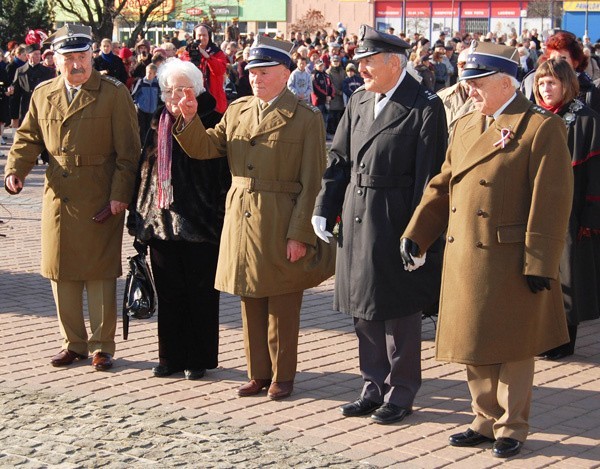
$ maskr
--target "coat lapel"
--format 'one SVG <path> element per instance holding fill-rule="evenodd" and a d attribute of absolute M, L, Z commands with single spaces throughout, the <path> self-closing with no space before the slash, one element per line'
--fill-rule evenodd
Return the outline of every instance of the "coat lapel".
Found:
<path fill-rule="evenodd" d="M 460 159 L 460 154 L 465 157 L 454 162 L 456 169 L 453 173 L 453 178 L 465 172 L 481 162 L 501 152 L 512 151 L 518 143 L 519 135 L 526 129 L 522 128 L 523 120 L 532 103 L 517 91 L 517 96 L 486 131 L 485 126 L 485 116 L 476 111 L 471 114 L 468 122 L 459 138 L 462 146 L 461 151 L 454 156 Z M 505 149 L 500 143 L 502 129 L 511 130 L 509 139 L 505 144 Z"/>
<path fill-rule="evenodd" d="M 273 105 L 273 109 L 269 109 L 264 117 L 258 121 L 258 125 L 253 127 L 252 136 L 255 137 L 266 133 L 270 133 L 284 126 L 295 113 L 298 101 L 295 95 L 290 91 L 286 89 L 283 93 Z M 258 113 L 259 106 L 257 102 L 258 98 L 248 101 L 248 108 L 254 109 L 253 113 Z M 256 122 L 256 116 L 253 116 L 254 122 Z"/>
<path fill-rule="evenodd" d="M 407 117 L 415 102 L 419 88 L 419 84 L 407 73 L 404 78 L 392 96 L 387 104 L 374 120 L 374 110 L 376 93 L 370 92 L 365 92 L 360 102 L 359 113 L 360 119 L 364 119 L 363 126 L 370 127 L 368 136 L 362 143 L 359 152 L 366 146 L 370 144 L 375 137 L 385 130 L 391 127 L 396 126 Z"/>
<path fill-rule="evenodd" d="M 101 76 L 97 71 L 93 70 L 91 75 L 87 82 L 83 84 L 80 90 L 76 95 L 72 103 L 69 103 L 66 92 L 66 86 L 64 78 L 60 77 L 55 83 L 51 85 L 52 89 L 48 95 L 48 100 L 52 106 L 56 108 L 65 121 L 70 117 L 95 101 L 100 88 Z"/>

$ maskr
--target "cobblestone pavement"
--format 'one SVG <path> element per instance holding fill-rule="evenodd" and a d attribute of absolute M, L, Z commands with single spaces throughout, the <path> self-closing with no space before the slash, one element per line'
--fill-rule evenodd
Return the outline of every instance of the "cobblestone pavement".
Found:
<path fill-rule="evenodd" d="M 46 392 L 1 389 L 0 394 L 2 413 L 0 421 L 0 467 L 55 467 L 66 468 L 89 467 L 122 468 L 141 468 L 154 465 L 158 467 L 247 468 L 279 467 L 284 468 L 359 468 L 367 467 L 335 455 L 330 455 L 260 434 L 245 431 L 221 424 L 205 422 L 198 418 L 189 418 L 180 413 L 166 413 L 155 410 L 133 408 L 129 405 L 97 402 L 92 399 L 50 394 Z"/>
<path fill-rule="evenodd" d="M 234 391 L 246 380 L 239 298 L 221 295 L 219 367 L 198 381 L 187 381 L 181 373 L 162 379 L 152 377 L 150 369 L 157 361 L 156 318 L 131 323 L 128 341 L 121 340 L 119 327 L 115 365 L 109 372 L 95 372 L 86 360 L 64 369 L 50 367 L 49 360 L 60 348 L 60 337 L 49 282 L 39 275 L 41 198 L 45 166 L 36 166 L 20 195 L 12 198 L 0 190 L 0 391 L 0 467 L 12 467 L 22 462 L 23 467 L 132 467 L 146 465 L 169 468 L 180 464 L 195 467 L 317 467 L 486 468 L 500 466 L 524 468 L 600 468 L 600 320 L 581 324 L 575 356 L 555 362 L 537 359 L 529 437 L 520 456 L 504 461 L 491 457 L 489 444 L 474 448 L 454 448 L 447 445 L 448 436 L 467 427 L 472 419 L 464 366 L 434 361 L 434 322 L 423 321 L 422 363 L 423 383 L 415 402 L 413 414 L 400 423 L 385 426 L 372 423 L 368 417 L 344 418 L 337 408 L 358 396 L 363 382 L 358 371 L 357 343 L 350 318 L 332 310 L 332 279 L 304 293 L 299 344 L 298 372 L 292 397 L 282 401 L 271 401 L 263 394 L 239 399 Z M 125 235 L 123 261 L 132 254 L 131 239 Z M 124 279 L 118 279 L 119 297 Z M 0 172 L 6 159 L 0 156 Z"/>

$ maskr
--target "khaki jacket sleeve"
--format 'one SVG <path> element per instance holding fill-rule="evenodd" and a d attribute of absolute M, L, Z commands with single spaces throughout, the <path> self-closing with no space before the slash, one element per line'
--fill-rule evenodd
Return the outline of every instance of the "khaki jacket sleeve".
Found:
<path fill-rule="evenodd" d="M 451 149 L 449 149 L 439 174 L 432 179 L 425 190 L 423 196 L 401 238 L 408 238 L 417 243 L 422 253 L 426 252 L 432 244 L 436 241 L 446 228 L 448 224 L 449 212 L 449 189 L 452 176 Z"/>
<path fill-rule="evenodd" d="M 312 113 L 304 135 L 304 141 L 300 171 L 300 182 L 303 188 L 298 196 L 291 217 L 287 234 L 287 238 L 316 246 L 316 236 L 311 224 L 311 219 L 316 197 L 319 192 L 321 180 L 325 167 L 326 160 L 324 127 L 321 115 L 317 113 Z"/>
<path fill-rule="evenodd" d="M 560 119 L 545 119 L 537 132 L 532 145 L 529 166 L 529 177 L 532 196 L 526 233 L 523 274 L 547 277 L 557 279 L 559 271 L 559 265 L 564 245 L 573 197 L 573 178 L 570 153 L 566 141 L 566 129 Z"/>
<path fill-rule="evenodd" d="M 30 103 L 30 108 L 22 124 L 17 130 L 15 136 L 15 141 L 10 150 L 5 168 L 5 178 L 10 175 L 15 175 L 23 182 L 36 162 L 38 157 L 45 147 L 43 141 L 41 130 L 38 124 L 38 109 L 33 98 Z"/>
<path fill-rule="evenodd" d="M 113 109 L 111 117 L 114 143 L 114 150 L 116 154 L 116 164 L 112 179 L 110 196 L 110 200 L 128 203 L 132 200 L 141 150 L 138 123 L 135 107 L 129 92 L 125 86 L 118 86 L 117 91 L 117 102 Z"/>
<path fill-rule="evenodd" d="M 212 159 L 225 156 L 227 155 L 227 145 L 226 122 L 225 115 L 214 129 L 206 130 L 197 114 L 192 121 L 183 128 L 183 118 L 179 115 L 173 127 L 173 134 L 181 146 L 188 156 L 194 159 Z"/>

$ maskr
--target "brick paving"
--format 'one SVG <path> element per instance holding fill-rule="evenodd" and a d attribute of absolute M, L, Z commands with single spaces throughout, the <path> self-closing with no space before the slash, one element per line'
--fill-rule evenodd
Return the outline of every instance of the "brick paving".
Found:
<path fill-rule="evenodd" d="M 41 200 L 44 166 L 36 166 L 20 195 L 13 198 L 2 190 L 0 197 L 0 395 L 25 399 L 35 413 L 37 398 L 62 406 L 56 418 L 63 418 L 72 404 L 85 402 L 97 409 L 125 408 L 142 416 L 146 412 L 184 416 L 199 425 L 212 425 L 241 437 L 238 441 L 279 442 L 286 445 L 276 461 L 264 462 L 278 467 L 402 467 L 429 468 L 448 467 L 485 468 L 493 466 L 579 468 L 600 467 L 600 398 L 600 321 L 581 324 L 576 353 L 571 359 L 555 362 L 537 360 L 530 435 L 520 456 L 504 462 L 490 456 L 490 445 L 476 448 L 455 448 L 447 446 L 447 436 L 463 429 L 471 422 L 470 403 L 463 366 L 434 361 L 434 322 L 423 320 L 423 384 L 415 403 L 414 413 L 399 424 L 384 426 L 371 423 L 368 417 L 343 418 L 337 407 L 357 397 L 362 384 L 358 370 L 357 345 L 350 318 L 332 310 L 332 279 L 305 293 L 302 311 L 298 371 L 294 393 L 287 401 L 271 402 L 264 395 L 238 399 L 235 390 L 246 380 L 239 298 L 224 294 L 221 298 L 220 355 L 218 369 L 209 371 L 201 381 L 186 381 L 181 374 L 166 378 L 153 378 L 150 369 L 157 361 L 156 319 L 130 322 L 129 340 L 123 341 L 119 322 L 115 368 L 105 373 L 92 371 L 89 360 L 64 369 L 50 367 L 49 359 L 60 347 L 60 339 L 49 282 L 38 274 Z M 22 447 L 17 459 L 7 459 L 1 432 L 9 430 L 5 397 L 0 400 L 0 466 L 7 467 L 25 461 L 32 467 L 79 467 L 80 460 L 56 457 L 44 463 L 21 455 L 34 450 Z M 258 467 L 238 455 L 225 466 L 205 455 L 195 465 L 205 467 Z M 133 251 L 130 237 L 124 239 L 123 265 Z M 30 424 L 28 437 L 39 433 L 41 439 L 48 427 Z M 149 461 L 165 466 L 175 464 L 153 454 Z M 114 467 L 131 465 L 131 461 L 119 454 Z M 0 157 L 1 171 L 7 158 Z M 6 154 L 8 147 L 0 147 L 0 153 Z M 119 297 L 124 283 L 119 279 Z M 321 454 L 325 459 L 315 459 L 314 454 Z M 19 445 L 18 437 L 10 446 Z"/>

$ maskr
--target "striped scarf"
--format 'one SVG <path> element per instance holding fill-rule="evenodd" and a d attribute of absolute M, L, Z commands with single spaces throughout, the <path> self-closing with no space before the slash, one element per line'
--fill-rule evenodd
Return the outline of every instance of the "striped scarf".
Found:
<path fill-rule="evenodd" d="M 172 128 L 175 120 L 172 114 L 165 108 L 160 116 L 158 128 L 158 145 L 157 166 L 158 190 L 157 207 L 160 209 L 169 209 L 170 205 L 173 201 L 173 190 L 171 182 L 172 146 Z"/>

